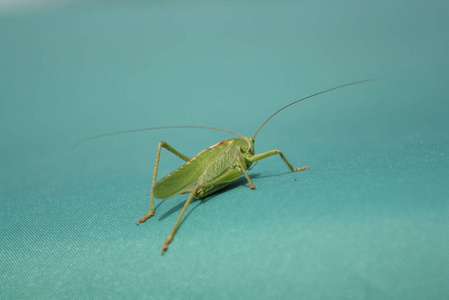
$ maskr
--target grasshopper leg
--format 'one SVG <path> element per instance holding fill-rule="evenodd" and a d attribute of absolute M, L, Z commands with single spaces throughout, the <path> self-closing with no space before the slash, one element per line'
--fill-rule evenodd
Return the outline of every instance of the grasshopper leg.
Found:
<path fill-rule="evenodd" d="M 280 150 L 277 149 L 273 150 L 258 154 L 248 158 L 251 162 L 255 162 L 274 155 L 278 154 L 287 165 L 289 169 L 293 172 L 299 171 L 303 171 L 309 168 L 311 168 L 307 166 L 298 168 L 293 168 L 293 167 Z"/>
<path fill-rule="evenodd" d="M 149 210 L 145 215 L 136 222 L 137 225 L 144 222 L 148 219 L 152 217 L 154 214 L 154 186 L 156 182 L 157 175 L 160 157 L 161 149 L 164 148 L 179 157 L 185 161 L 189 161 L 191 159 L 179 152 L 164 141 L 161 141 L 158 145 L 157 153 L 156 154 L 156 158 L 151 187 L 150 201 L 150 205 Z"/>
<path fill-rule="evenodd" d="M 256 187 L 252 182 L 246 171 L 246 170 L 242 162 L 240 157 L 238 156 L 237 155 L 237 160 L 240 166 L 241 170 L 248 182 L 250 189 L 255 189 Z"/>
<path fill-rule="evenodd" d="M 172 241 L 175 235 L 181 220 L 188 206 L 193 198 L 199 196 L 203 197 L 206 195 L 201 195 L 201 190 L 207 190 L 207 188 L 211 187 L 228 182 L 231 182 L 239 178 L 241 175 L 240 171 L 234 169 L 230 169 L 224 173 L 213 180 L 196 186 L 192 189 L 190 194 L 183 207 L 174 225 L 172 230 L 165 241 L 163 245 L 161 251 L 162 255 L 168 248 L 168 246 Z"/>
<path fill-rule="evenodd" d="M 187 208 L 197 191 L 200 187 L 196 186 L 192 191 L 189 196 L 184 205 L 172 229 L 172 230 L 166 239 L 163 245 L 161 251 L 162 256 L 164 253 L 168 248 L 168 246 L 171 242 L 179 226 L 179 224 Z"/>

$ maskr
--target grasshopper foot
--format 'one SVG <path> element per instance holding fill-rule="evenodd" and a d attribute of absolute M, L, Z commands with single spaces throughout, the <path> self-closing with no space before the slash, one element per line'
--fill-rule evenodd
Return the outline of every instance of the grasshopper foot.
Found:
<path fill-rule="evenodd" d="M 154 215 L 154 211 L 149 211 L 146 215 L 138 220 L 137 219 L 136 225 L 140 225 L 138 224 L 143 223 Z"/>
<path fill-rule="evenodd" d="M 164 243 L 161 249 L 161 255 L 163 255 L 168 248 L 168 246 L 172 240 L 173 238 L 170 236 L 169 236 Z"/>
<path fill-rule="evenodd" d="M 310 168 L 309 166 L 304 166 L 306 167 L 297 168 L 293 170 L 294 172 L 299 171 L 303 171 Z"/>
<path fill-rule="evenodd" d="M 252 184 L 248 187 L 250 187 L 250 189 L 255 189 L 256 187 L 256 186 Z"/>

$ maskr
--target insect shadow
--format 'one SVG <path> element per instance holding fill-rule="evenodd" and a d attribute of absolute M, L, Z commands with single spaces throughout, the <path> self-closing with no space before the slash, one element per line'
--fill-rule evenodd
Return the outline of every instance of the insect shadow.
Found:
<path fill-rule="evenodd" d="M 205 198 L 201 199 L 196 199 L 191 203 L 199 203 L 186 214 L 185 218 L 180 222 L 180 227 L 183 223 L 194 210 L 201 205 L 205 204 L 205 203 L 219 195 L 235 188 L 239 186 L 244 186 L 247 181 L 243 177 L 231 183 L 227 186 L 213 194 Z M 184 200 L 159 217 L 159 222 L 164 220 L 173 214 L 181 210 L 184 205 Z M 251 175 L 251 179 L 258 178 L 266 178 L 282 176 L 287 175 L 292 173 L 290 172 L 284 172 L 268 175 L 262 175 L 259 173 L 255 173 Z M 161 201 L 156 207 L 156 209 L 164 203 L 166 201 Z"/>
<path fill-rule="evenodd" d="M 194 206 L 194 208 L 189 211 L 183 220 L 180 224 L 181 226 L 183 223 L 188 217 L 198 206 L 202 205 L 212 199 L 221 194 L 226 192 L 239 186 L 243 186 L 246 182 L 245 178 L 239 178 L 239 179 L 229 184 L 229 185 L 213 194 L 205 198 L 200 199 L 196 199 L 191 203 L 198 203 L 198 204 Z M 162 221 L 167 218 L 174 213 L 175 213 L 182 209 L 185 201 L 183 201 L 177 205 L 169 210 L 159 217 L 159 221 Z M 252 178 L 256 178 L 260 175 L 258 174 L 252 174 L 254 175 L 250 177 Z M 156 207 L 157 209 L 165 201 L 161 201 Z"/>

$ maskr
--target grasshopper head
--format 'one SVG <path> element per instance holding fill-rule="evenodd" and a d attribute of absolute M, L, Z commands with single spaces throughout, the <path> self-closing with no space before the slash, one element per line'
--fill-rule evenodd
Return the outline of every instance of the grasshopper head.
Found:
<path fill-rule="evenodd" d="M 247 154 L 253 155 L 254 153 L 254 145 L 255 139 L 251 137 L 242 137 L 238 139 L 239 141 L 238 143 L 241 149 L 242 153 Z"/>

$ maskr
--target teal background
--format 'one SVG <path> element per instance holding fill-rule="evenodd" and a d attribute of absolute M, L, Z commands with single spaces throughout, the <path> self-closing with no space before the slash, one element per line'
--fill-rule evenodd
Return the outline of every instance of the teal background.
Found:
<path fill-rule="evenodd" d="M 196 1 L 186 2 L 73 3 L 69 5 L 0 13 L 0 122 L 1 126 L 0 217 L 0 298 L 5 299 L 342 299 L 449 299 L 448 113 L 449 2 L 445 1 L 347 1 Z M 261 161 L 250 173 L 257 190 L 251 191 L 243 178 L 221 193 L 191 204 L 180 229 L 164 257 L 159 251 L 187 196 L 181 195 L 157 203 L 156 215 L 139 227 L 133 223 L 147 211 L 149 189 L 157 143 L 163 139 L 188 156 L 231 136 L 221 132 L 189 129 L 158 131 L 103 138 L 86 143 L 71 151 L 73 144 L 83 138 L 107 132 L 153 126 L 198 125 L 219 127 L 251 136 L 262 122 L 279 107 L 305 96 L 343 83 L 377 77 L 377 81 L 353 86 L 307 100 L 280 113 L 257 135 L 256 152 L 280 148 L 295 167 L 310 165 L 308 172 L 290 173 L 278 156 Z M 161 176 L 182 165 L 181 160 L 163 151 L 160 168 Z"/>

